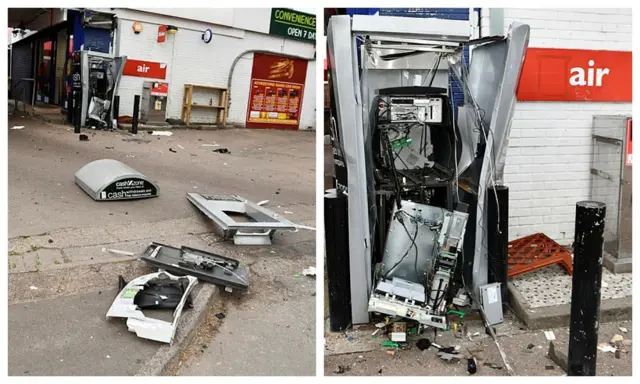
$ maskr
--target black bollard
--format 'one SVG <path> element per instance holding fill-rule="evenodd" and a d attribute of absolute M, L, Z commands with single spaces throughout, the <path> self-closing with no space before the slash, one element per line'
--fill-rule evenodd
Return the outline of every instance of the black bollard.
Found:
<path fill-rule="evenodd" d="M 595 376 L 598 339 L 598 332 L 600 309 L 604 230 L 606 211 L 606 205 L 600 202 L 590 201 L 581 201 L 576 204 L 575 230 L 571 304 L 570 321 L 570 334 L 568 354 L 568 376 Z"/>
<path fill-rule="evenodd" d="M 81 119 L 82 118 L 81 111 L 81 107 L 82 101 L 81 97 L 82 93 L 78 90 L 74 90 L 72 98 L 72 115 L 74 129 L 74 133 L 78 134 L 81 133 Z"/>
<path fill-rule="evenodd" d="M 134 98 L 133 113 L 132 124 L 131 133 L 133 134 L 137 134 L 138 126 L 139 105 L 140 103 L 140 95 L 135 95 Z"/>
<path fill-rule="evenodd" d="M 337 195 L 334 189 L 324 196 L 325 210 L 325 234 L 326 256 L 326 267 L 328 283 L 328 299 L 330 319 L 330 330 L 336 332 L 344 331 L 352 322 L 351 309 L 350 272 L 348 227 L 347 198 L 344 194 Z"/>
<path fill-rule="evenodd" d="M 487 240 L 489 259 L 488 283 L 494 283 L 498 282 L 501 283 L 501 294 L 503 306 L 508 302 L 507 292 L 508 272 L 508 247 L 509 203 L 509 188 L 506 186 L 497 186 L 488 190 L 488 215 L 487 217 L 489 230 Z"/>
<path fill-rule="evenodd" d="M 115 126 L 112 128 L 118 128 L 119 107 L 120 101 L 120 97 L 116 95 L 115 97 L 114 95 L 113 112 L 113 120 L 115 120 Z"/>

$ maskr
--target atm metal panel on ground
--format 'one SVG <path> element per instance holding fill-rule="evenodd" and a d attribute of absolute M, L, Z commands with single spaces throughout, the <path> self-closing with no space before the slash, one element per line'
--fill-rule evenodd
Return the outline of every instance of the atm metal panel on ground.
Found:
<path fill-rule="evenodd" d="M 215 223 L 223 232 L 225 239 L 233 238 L 236 245 L 270 245 L 273 234 L 276 230 L 297 230 L 296 225 L 281 216 L 246 199 L 236 195 L 211 195 L 196 193 L 188 193 L 186 198 Z M 245 216 L 249 221 L 237 221 L 228 214 L 236 214 Z"/>
<path fill-rule="evenodd" d="M 77 185 L 96 201 L 128 200 L 157 197 L 159 193 L 159 188 L 144 175 L 123 163 L 119 161 L 111 159 L 102 159 L 91 162 L 75 173 L 75 181 Z"/>

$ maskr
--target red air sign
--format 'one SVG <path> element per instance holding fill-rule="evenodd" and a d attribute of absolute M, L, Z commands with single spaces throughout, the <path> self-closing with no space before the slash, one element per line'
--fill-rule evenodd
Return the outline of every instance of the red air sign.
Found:
<path fill-rule="evenodd" d="M 128 76 L 143 77 L 147 78 L 160 79 L 165 79 L 166 77 L 167 66 L 163 63 L 152 62 L 148 61 L 133 60 L 127 59 L 123 71 L 123 75 Z"/>
<path fill-rule="evenodd" d="M 615 102 L 632 102 L 632 53 L 628 51 L 605 51 L 535 48 L 528 48 L 526 55 L 517 93 L 517 100 L 522 101 L 592 101 Z"/>

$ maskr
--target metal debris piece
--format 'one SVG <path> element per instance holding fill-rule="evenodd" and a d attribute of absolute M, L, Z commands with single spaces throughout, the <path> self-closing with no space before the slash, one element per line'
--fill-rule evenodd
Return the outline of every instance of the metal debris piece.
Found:
<path fill-rule="evenodd" d="M 26 127 L 24 126 L 14 126 L 10 129 L 14 130 L 18 130 L 23 129 Z"/>
<path fill-rule="evenodd" d="M 263 206 L 268 203 L 269 203 L 269 200 L 264 200 L 257 203 L 258 206 Z"/>
<path fill-rule="evenodd" d="M 277 214 L 246 199 L 236 195 L 211 195 L 196 193 L 187 193 L 187 199 L 222 229 L 224 238 L 228 239 L 233 238 L 236 245 L 270 245 L 272 237 L 276 230 L 281 229 L 295 230 L 296 225 Z M 230 216 L 231 213 L 241 215 L 251 221 L 238 221 Z"/>
<path fill-rule="evenodd" d="M 548 342 L 549 341 L 554 341 L 556 340 L 555 333 L 554 335 L 553 331 L 544 331 L 545 336 Z"/>
<path fill-rule="evenodd" d="M 316 276 L 316 269 L 314 266 L 310 266 L 309 268 L 303 270 L 303 275 L 308 276 Z"/>
<path fill-rule="evenodd" d="M 567 372 L 568 368 L 568 359 L 567 355 L 562 352 L 558 351 L 556 351 L 555 346 L 553 342 L 549 343 L 548 357 L 555 363 L 564 371 Z"/>
<path fill-rule="evenodd" d="M 619 327 L 619 329 L 622 333 L 626 333 L 628 332 L 627 328 L 623 327 Z"/>
<path fill-rule="evenodd" d="M 163 271 L 138 277 L 129 282 L 121 291 L 116 298 L 107 313 L 107 318 L 119 317 L 120 318 L 126 318 L 128 330 L 135 333 L 139 337 L 171 344 L 174 338 L 176 331 L 178 322 L 189 295 L 197 283 L 197 278 L 190 276 L 178 277 Z M 146 317 L 143 313 L 134 303 L 135 298 L 138 292 L 144 290 L 147 283 L 168 280 L 181 283 L 185 286 L 184 294 L 180 302 L 173 313 L 173 318 L 172 322 L 165 321 Z"/>
<path fill-rule="evenodd" d="M 172 136 L 173 134 L 173 132 L 165 131 L 152 131 L 151 135 L 156 136 Z"/>
<path fill-rule="evenodd" d="M 249 284 L 248 279 L 249 273 L 247 269 L 240 266 L 237 260 L 220 255 L 185 246 L 178 248 L 158 243 L 152 242 L 142 254 L 141 259 L 159 269 L 164 270 L 181 275 L 191 275 L 203 281 L 225 287 L 225 290 L 230 291 L 234 289 L 246 290 Z"/>
<path fill-rule="evenodd" d="M 129 256 L 134 256 L 135 254 L 136 253 L 131 252 L 114 249 L 102 248 L 102 252 L 107 252 L 115 254 L 119 254 Z"/>
<path fill-rule="evenodd" d="M 30 288 L 29 286 L 30 290 L 38 290 L 38 287 L 34 286 L 30 286 Z"/>
<path fill-rule="evenodd" d="M 119 161 L 111 159 L 101 159 L 89 163 L 76 172 L 75 177 L 76 184 L 90 196 L 95 200 L 100 201 L 107 200 L 111 201 L 116 200 L 124 200 L 157 197 L 159 193 L 159 188 L 144 175 L 123 163 Z"/>

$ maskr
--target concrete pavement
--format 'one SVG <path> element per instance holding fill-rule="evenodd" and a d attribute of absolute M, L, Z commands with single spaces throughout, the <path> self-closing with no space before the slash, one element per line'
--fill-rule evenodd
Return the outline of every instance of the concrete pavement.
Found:
<path fill-rule="evenodd" d="M 128 375 L 144 372 L 162 372 L 163 368 L 147 366 L 167 363 L 168 347 L 138 338 L 127 330 L 124 321 L 105 321 L 105 314 L 113 299 L 119 273 L 129 279 L 154 270 L 130 257 L 104 252 L 103 247 L 138 252 L 152 240 L 178 246 L 187 245 L 235 257 L 247 263 L 266 251 L 276 265 L 281 257 L 308 261 L 301 256 L 314 247 L 314 231 L 285 232 L 276 235 L 273 247 L 239 247 L 221 240 L 214 232 L 213 224 L 186 200 L 185 193 L 195 191 L 210 193 L 237 194 L 255 201 L 270 200 L 268 207 L 297 223 L 315 226 L 315 188 L 314 133 L 257 130 L 175 131 L 172 137 L 157 137 L 142 133 L 132 142 L 130 136 L 112 132 L 88 131 L 90 141 L 81 143 L 68 127 L 52 126 L 29 119 L 10 119 L 9 125 L 25 125 L 23 130 L 9 130 L 9 374 L 14 375 Z M 122 161 L 159 183 L 161 192 L 160 198 L 137 201 L 96 203 L 74 184 L 73 175 L 83 165 L 99 158 L 112 158 Z M 260 286 L 252 267 L 250 277 L 252 289 L 269 291 L 277 288 Z M 211 144 L 229 148 L 230 154 L 213 154 Z M 188 330 L 187 311 L 184 326 L 178 329 L 178 334 L 186 334 Z M 282 250 L 282 256 L 270 253 L 274 250 Z M 220 301 L 239 299 L 233 296 Z M 309 301 L 315 303 L 315 297 L 309 296 Z"/>

